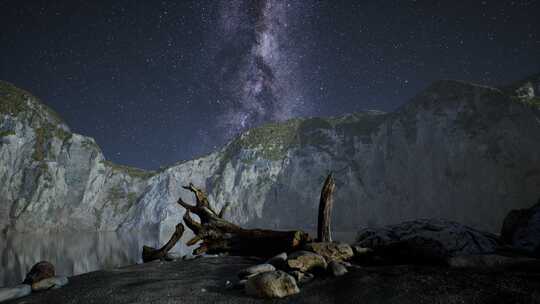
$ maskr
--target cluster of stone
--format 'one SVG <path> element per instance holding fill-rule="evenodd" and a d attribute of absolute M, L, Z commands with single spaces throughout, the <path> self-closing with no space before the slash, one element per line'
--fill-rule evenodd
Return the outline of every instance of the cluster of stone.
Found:
<path fill-rule="evenodd" d="M 242 270 L 238 273 L 239 281 L 235 284 L 229 284 L 233 288 L 243 288 L 248 295 L 261 298 L 281 298 L 299 293 L 301 286 L 310 282 L 318 276 L 340 276 L 344 275 L 348 272 L 347 268 L 352 266 L 349 262 L 345 262 L 354 256 L 353 248 L 349 245 L 344 243 L 322 242 L 314 242 L 306 245 L 302 250 L 293 252 L 288 254 L 284 252 L 273 257 L 264 263 L 252 266 Z"/>
<path fill-rule="evenodd" d="M 41 261 L 33 266 L 27 274 L 22 284 L 17 285 L 12 287 L 0 288 L 0 302 L 19 298 L 28 295 L 33 292 L 38 292 L 46 290 L 60 288 L 68 283 L 68 278 L 64 276 L 56 276 L 54 265 L 46 261 Z"/>

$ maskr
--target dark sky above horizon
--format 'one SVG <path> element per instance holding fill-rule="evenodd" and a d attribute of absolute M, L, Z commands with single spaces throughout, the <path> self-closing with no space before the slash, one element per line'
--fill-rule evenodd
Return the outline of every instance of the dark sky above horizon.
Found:
<path fill-rule="evenodd" d="M 151 169 L 208 153 L 247 128 L 269 121 L 278 121 L 299 116 L 329 116 L 370 109 L 393 111 L 436 79 L 458 79 L 493 85 L 508 83 L 540 71 L 540 0 L 516 1 L 275 1 L 268 0 L 174 1 L 100 1 L 0 0 L 0 78 L 32 92 L 60 114 L 75 132 L 94 137 L 108 158 L 118 163 Z"/>

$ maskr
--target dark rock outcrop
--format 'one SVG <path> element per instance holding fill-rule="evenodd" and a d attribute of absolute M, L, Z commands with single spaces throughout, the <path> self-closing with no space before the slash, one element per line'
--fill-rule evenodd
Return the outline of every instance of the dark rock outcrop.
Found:
<path fill-rule="evenodd" d="M 533 255 L 540 256 L 540 199 L 537 204 L 527 209 L 514 210 L 510 211 L 506 217 L 505 217 L 501 231 L 501 238 L 507 243 L 517 249 Z"/>
<path fill-rule="evenodd" d="M 368 228 L 360 230 L 357 236 L 356 245 L 373 249 L 376 254 L 384 256 L 395 262 L 414 262 L 423 263 L 442 262 L 449 257 L 461 255 L 482 254 L 495 252 L 502 243 L 496 235 L 480 231 L 456 222 L 437 219 L 423 219 L 377 228 Z"/>

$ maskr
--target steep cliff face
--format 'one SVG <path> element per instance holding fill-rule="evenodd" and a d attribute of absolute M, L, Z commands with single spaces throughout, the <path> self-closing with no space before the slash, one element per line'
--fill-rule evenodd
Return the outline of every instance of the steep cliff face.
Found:
<path fill-rule="evenodd" d="M 455 81 L 436 82 L 395 113 L 365 112 L 334 118 L 297 119 L 278 124 L 271 124 L 251 130 L 234 140 L 218 152 L 168 169 L 156 178 L 137 206 L 137 211 L 122 226 L 132 228 L 160 222 L 161 229 L 170 230 L 184 212 L 174 203 L 179 195 L 189 202 L 191 196 L 179 187 L 191 181 L 206 188 L 211 198 L 219 207 L 228 201 L 233 203 L 227 218 L 244 225 L 277 228 L 299 227 L 315 229 L 319 191 L 326 174 L 331 170 L 336 172 L 338 191 L 334 208 L 334 227 L 338 230 L 354 230 L 359 227 L 393 223 L 423 217 L 442 217 L 490 231 L 497 232 L 504 216 L 511 209 L 535 201 L 540 194 L 540 109 L 538 101 L 539 81 L 528 81 L 524 86 L 533 88 L 530 95 L 518 97 L 514 94 L 520 86 L 508 91 Z"/>
<path fill-rule="evenodd" d="M 540 194 L 540 104 L 538 100 L 539 85 L 538 77 L 511 88 L 499 89 L 454 81 L 440 81 L 432 85 L 396 112 L 388 114 L 376 111 L 362 112 L 334 118 L 295 119 L 281 123 L 270 124 L 250 130 L 212 154 L 173 166 L 155 175 L 132 169 L 118 168 L 104 161 L 102 154 L 92 140 L 69 132 L 66 126 L 57 121 L 55 130 L 64 130 L 69 136 L 53 136 L 47 140 L 46 154 L 40 161 L 32 157 L 39 142 L 36 131 L 46 120 L 25 114 L 12 115 L 2 110 L 1 130 L 9 135 L 2 137 L 0 178 L 9 186 L 0 188 L 2 215 L 0 224 L 14 230 L 57 229 L 140 229 L 157 228 L 165 235 L 170 233 L 184 212 L 175 202 L 180 195 L 188 202 L 193 198 L 180 186 L 191 182 L 205 188 L 218 209 L 226 202 L 232 203 L 226 218 L 243 225 L 273 228 L 315 228 L 319 190 L 328 171 L 335 171 L 338 191 L 335 198 L 333 226 L 337 230 L 356 230 L 360 227 L 394 223 L 421 217 L 440 217 L 458 221 L 474 227 L 495 232 L 499 230 L 504 216 L 511 209 L 526 207 L 527 202 L 534 202 Z M 524 86 L 530 87 L 528 96 L 518 92 Z M 27 104 L 42 106 L 25 98 Z M 46 175 L 39 168 L 47 164 Z M 7 95 L 0 94 L 3 103 Z"/>
<path fill-rule="evenodd" d="M 101 151 L 93 139 L 72 133 L 66 124 L 52 111 L 30 94 L 5 82 L 0 83 L 0 231 L 13 230 L 25 232 L 38 232 L 60 230 L 114 230 L 122 223 L 145 188 L 150 174 L 141 170 L 118 166 L 106 161 Z"/>

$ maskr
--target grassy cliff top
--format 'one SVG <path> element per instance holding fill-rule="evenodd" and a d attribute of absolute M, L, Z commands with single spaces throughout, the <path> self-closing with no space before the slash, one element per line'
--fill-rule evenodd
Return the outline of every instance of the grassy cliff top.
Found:
<path fill-rule="evenodd" d="M 232 140 L 225 148 L 225 157 L 229 158 L 236 154 L 243 149 L 254 149 L 262 158 L 270 160 L 278 160 L 283 158 L 286 154 L 288 150 L 294 147 L 313 146 L 323 146 L 334 143 L 329 137 L 329 133 L 335 132 L 335 134 L 353 136 L 369 136 L 383 121 L 386 116 L 384 112 L 376 111 L 366 111 L 340 116 L 322 118 L 318 117 L 300 118 L 295 118 L 281 122 L 277 122 L 267 123 L 255 128 L 249 130 Z"/>
<path fill-rule="evenodd" d="M 0 115 L 8 115 L 14 117 L 24 117 L 33 128 L 36 136 L 34 146 L 33 160 L 39 162 L 46 160 L 54 156 L 49 155 L 48 146 L 49 142 L 54 138 L 63 142 L 71 139 L 73 135 L 66 124 L 56 112 L 44 104 L 37 98 L 30 93 L 10 83 L 0 80 Z M 133 177 L 142 178 L 148 178 L 156 173 L 155 172 L 127 166 L 115 164 L 108 161 L 104 161 L 105 165 L 111 168 L 113 172 L 122 173 Z M 92 138 L 88 138 L 82 143 L 86 149 L 93 149 L 102 151 Z M 7 130 L 0 129 L 0 136 L 15 134 L 13 130 Z"/>
<path fill-rule="evenodd" d="M 57 113 L 43 103 L 36 97 L 27 91 L 23 90 L 8 82 L 0 80 L 0 113 L 15 116 L 17 116 L 23 113 L 36 114 L 48 120 L 52 123 L 61 124 L 65 125 L 65 123 Z"/>

